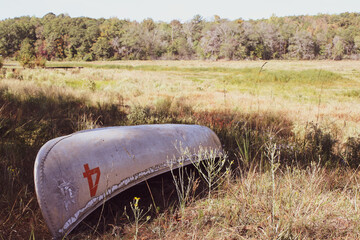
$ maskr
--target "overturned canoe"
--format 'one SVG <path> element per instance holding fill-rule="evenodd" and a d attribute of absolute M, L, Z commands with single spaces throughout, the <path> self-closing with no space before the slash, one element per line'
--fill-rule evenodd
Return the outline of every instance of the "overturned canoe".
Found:
<path fill-rule="evenodd" d="M 82 220 L 105 201 L 130 187 L 159 174 L 169 171 L 169 160 L 186 159 L 184 164 L 192 163 L 180 149 L 188 149 L 187 154 L 196 154 L 201 149 L 221 150 L 221 144 L 215 133 L 207 127 L 196 125 L 166 124 L 162 125 L 148 125 L 132 126 L 110 127 L 83 131 L 51 140 L 41 148 L 36 158 L 34 170 L 35 187 L 38 201 L 45 220 L 54 238 L 60 238 L 66 235 Z"/>

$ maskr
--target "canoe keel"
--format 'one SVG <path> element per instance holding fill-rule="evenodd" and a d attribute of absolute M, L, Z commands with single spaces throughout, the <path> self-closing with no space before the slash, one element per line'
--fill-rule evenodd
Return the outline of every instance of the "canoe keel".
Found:
<path fill-rule="evenodd" d="M 221 144 L 216 134 L 207 127 L 196 125 L 164 124 L 162 125 L 150 125 L 111 127 L 83 131 L 51 140 L 40 149 L 35 161 L 34 171 L 35 189 L 40 207 L 45 220 L 54 238 L 61 238 L 67 235 L 74 228 L 88 215 L 107 200 L 121 192 L 145 180 L 168 171 L 173 167 L 177 167 L 180 158 L 184 165 L 192 163 L 190 157 L 196 155 L 201 151 L 212 151 L 216 154 L 221 153 Z"/>

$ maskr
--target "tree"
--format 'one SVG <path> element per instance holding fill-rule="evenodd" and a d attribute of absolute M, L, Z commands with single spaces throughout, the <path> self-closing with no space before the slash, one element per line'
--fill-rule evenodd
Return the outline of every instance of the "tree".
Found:
<path fill-rule="evenodd" d="M 120 20 L 117 18 L 111 18 L 109 19 L 104 21 L 99 27 L 101 32 L 100 35 L 101 36 L 107 39 L 109 43 L 112 48 L 112 53 L 113 51 L 112 57 L 114 57 L 117 59 L 121 59 L 123 56 L 123 44 L 121 39 L 124 33 L 124 26 L 129 22 L 125 20 Z"/>
<path fill-rule="evenodd" d="M 247 22 L 242 23 L 243 35 L 244 33 L 245 41 L 246 55 L 251 59 L 256 58 L 255 53 L 255 51 L 258 45 L 260 36 L 259 37 L 258 33 L 255 28 L 255 23 L 251 21 L 247 21 Z"/>
<path fill-rule="evenodd" d="M 243 41 L 242 35 L 242 31 L 237 23 L 225 20 L 220 20 L 220 22 L 211 25 L 211 27 L 205 32 L 200 44 L 202 52 L 204 58 L 216 59 L 220 58 L 229 59 L 237 59 L 242 58 L 244 50 L 242 45 Z"/>
<path fill-rule="evenodd" d="M 316 58 L 329 59 L 349 58 L 355 54 L 360 54 L 360 13 L 347 13 L 335 15 L 321 14 L 314 16 L 302 16 L 280 17 L 272 16 L 268 19 L 252 20 L 244 20 L 240 19 L 233 21 L 222 19 L 217 15 L 210 21 L 206 21 L 199 14 L 183 24 L 176 19 L 169 23 L 157 22 L 151 19 L 146 19 L 140 23 L 116 18 L 104 19 L 95 19 L 84 17 L 72 18 L 64 14 L 56 15 L 48 12 L 43 18 L 25 17 L 4 20 L 0 21 L 0 54 L 4 57 L 14 57 L 20 50 L 23 41 L 27 39 L 34 48 L 36 56 L 48 59 L 91 60 L 95 57 L 101 59 L 123 59 L 195 59 L 199 58 L 216 59 L 284 59 L 288 58 L 301 59 L 312 59 Z"/>
<path fill-rule="evenodd" d="M 24 17 L 14 19 L 7 19 L 0 22 L 0 54 L 4 56 L 4 57 L 8 57 L 13 56 L 16 52 L 20 50 L 21 44 L 23 40 L 27 38 L 32 41 L 36 41 L 36 33 L 35 35 L 36 24 L 38 24 L 38 20 L 36 18 Z"/>
<path fill-rule="evenodd" d="M 263 49 L 260 56 L 258 56 L 262 59 L 280 58 L 283 52 L 282 50 L 283 44 L 283 39 L 280 34 L 279 29 L 279 25 L 274 24 L 274 20 L 274 16 L 269 20 L 273 20 L 271 21 L 258 23 L 257 30 L 260 37 L 260 43 L 263 47 Z"/>
<path fill-rule="evenodd" d="M 18 54 L 18 60 L 23 67 L 27 67 L 32 68 L 35 66 L 34 60 L 35 62 L 35 52 L 34 47 L 31 43 L 31 41 L 27 38 L 22 42 L 20 50 Z"/>
<path fill-rule="evenodd" d="M 357 54 L 360 54 L 360 35 L 359 35 L 355 37 L 354 40 L 355 46 L 354 47 Z"/>
<path fill-rule="evenodd" d="M 307 60 L 316 58 L 315 57 L 315 43 L 310 33 L 304 30 L 303 30 L 296 32 L 296 33 L 293 38 L 290 39 L 290 43 L 289 50 L 292 57 L 300 59 L 307 59 Z"/>
<path fill-rule="evenodd" d="M 121 39 L 124 48 L 122 52 L 127 59 L 155 59 L 159 58 L 162 54 L 166 52 L 166 45 L 162 39 L 162 34 L 160 30 L 156 27 L 150 26 L 148 21 L 144 21 L 141 23 L 133 22 L 127 25 Z"/>
<path fill-rule="evenodd" d="M 333 59 L 336 60 L 340 60 L 344 57 L 343 56 L 345 49 L 343 40 L 339 36 L 335 36 L 333 40 Z"/>
<path fill-rule="evenodd" d="M 195 15 L 192 20 L 183 24 L 183 33 L 184 33 L 187 40 L 187 42 L 193 53 L 195 53 L 202 37 L 202 31 L 204 27 L 204 22 L 203 18 L 199 15 Z"/>
<path fill-rule="evenodd" d="M 110 44 L 107 38 L 103 37 L 99 37 L 95 43 L 92 47 L 92 51 L 95 55 L 97 59 L 108 59 L 114 56 L 114 50 Z"/>

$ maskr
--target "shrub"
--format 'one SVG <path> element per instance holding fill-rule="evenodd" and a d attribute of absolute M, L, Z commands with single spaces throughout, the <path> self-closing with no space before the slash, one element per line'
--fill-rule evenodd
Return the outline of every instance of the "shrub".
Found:
<path fill-rule="evenodd" d="M 42 57 L 38 57 L 36 58 L 34 63 L 36 67 L 45 68 L 46 64 L 46 59 Z"/>
<path fill-rule="evenodd" d="M 306 150 L 307 157 L 305 158 L 310 160 L 317 161 L 319 160 L 319 158 L 327 164 L 331 164 L 332 163 L 328 161 L 334 161 L 336 156 L 335 155 L 334 151 L 337 141 L 333 135 L 332 137 L 332 134 L 328 132 L 324 132 L 319 126 L 315 124 L 311 124 L 310 127 L 310 131 L 306 134 L 305 139 L 307 147 Z"/>
<path fill-rule="evenodd" d="M 132 105 L 130 112 L 127 116 L 129 125 L 137 125 L 141 124 L 146 123 L 146 119 L 148 119 L 150 114 L 150 109 L 148 108 L 144 108 L 138 105 L 134 105 L 133 107 Z"/>
<path fill-rule="evenodd" d="M 30 55 L 26 54 L 24 55 L 22 55 L 19 60 L 19 61 L 21 65 L 21 66 L 30 68 L 34 68 L 35 64 L 34 65 L 34 60 Z"/>
<path fill-rule="evenodd" d="M 155 104 L 156 113 L 160 116 L 166 115 L 170 113 L 170 109 L 172 104 L 172 99 L 168 97 L 164 98 L 161 98 L 156 101 Z"/>
<path fill-rule="evenodd" d="M 345 146 L 345 151 L 343 155 L 344 155 L 344 160 L 347 162 L 345 163 L 351 167 L 356 168 L 359 166 L 360 158 L 360 138 L 359 136 L 357 137 L 350 137 L 346 142 L 344 148 Z"/>
<path fill-rule="evenodd" d="M 89 62 L 94 60 L 94 58 L 92 54 L 86 54 L 83 58 L 84 61 Z"/>

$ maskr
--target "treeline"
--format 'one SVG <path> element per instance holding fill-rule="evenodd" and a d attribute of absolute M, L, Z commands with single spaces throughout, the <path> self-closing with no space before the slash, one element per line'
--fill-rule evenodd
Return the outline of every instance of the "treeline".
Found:
<path fill-rule="evenodd" d="M 267 19 L 245 21 L 240 19 L 232 21 L 215 16 L 212 21 L 206 21 L 201 16 L 197 15 L 187 22 L 182 23 L 176 19 L 170 22 L 155 22 L 151 19 L 147 19 L 140 22 L 125 20 L 121 20 L 117 18 L 105 19 L 95 19 L 84 17 L 72 18 L 63 14 L 57 15 L 49 13 L 42 18 L 30 17 L 22 17 L 0 21 L 0 54 L 7 58 L 17 58 L 24 55 L 51 60 L 83 60 L 88 61 L 106 59 L 114 60 L 127 59 L 209 59 L 213 60 L 224 59 L 230 60 L 249 59 L 360 59 L 360 13 L 345 13 L 337 15 L 326 15 L 279 17 L 273 16 Z"/>

